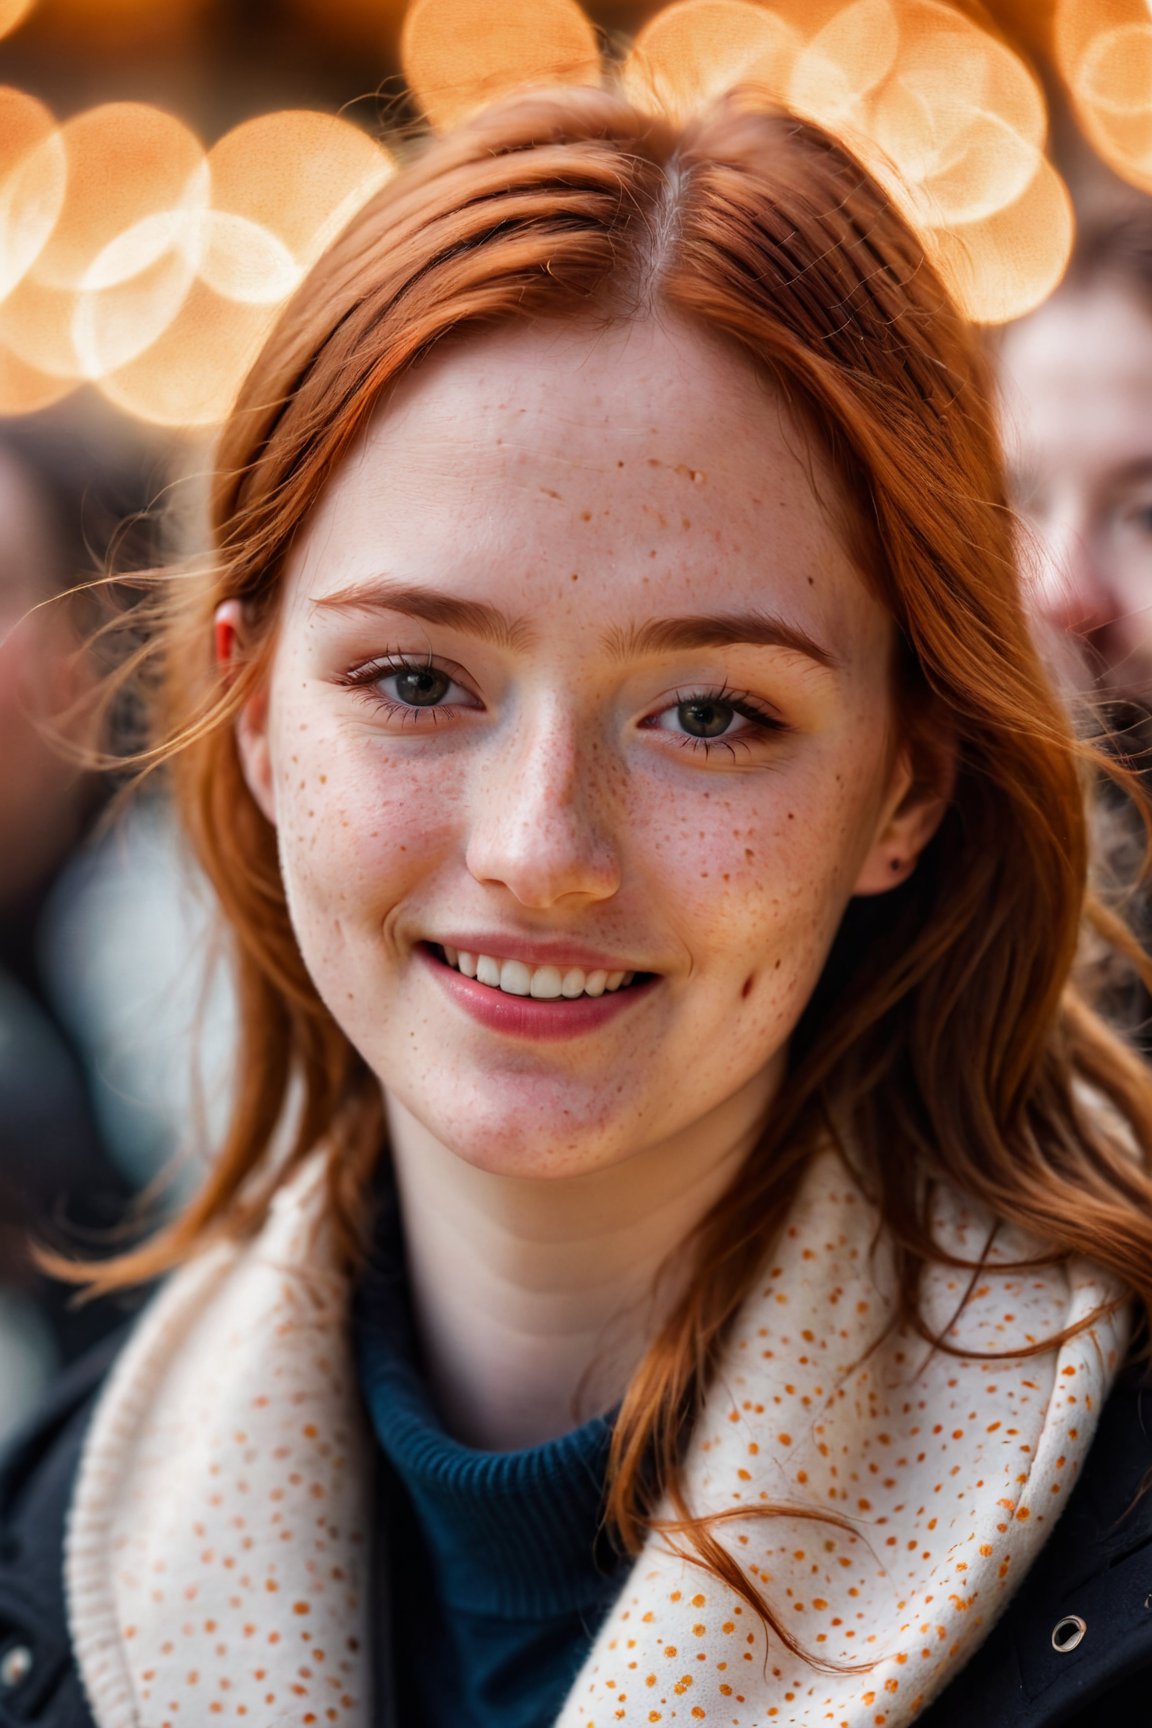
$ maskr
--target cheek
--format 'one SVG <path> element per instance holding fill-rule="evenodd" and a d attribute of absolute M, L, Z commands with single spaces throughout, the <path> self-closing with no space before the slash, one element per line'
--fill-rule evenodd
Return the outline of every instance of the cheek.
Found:
<path fill-rule="evenodd" d="M 393 757 L 377 743 L 326 732 L 303 723 L 274 761 L 279 855 L 293 924 L 309 967 L 317 974 L 364 956 L 366 940 L 377 945 L 393 907 L 433 870 L 450 828 L 451 797 L 439 788 L 437 798 L 422 797 L 406 771 L 403 756 Z"/>
<path fill-rule="evenodd" d="M 708 793 L 692 819 L 666 825 L 658 853 L 667 883 L 673 883 L 683 918 L 684 940 L 698 957 L 698 966 L 722 970 L 726 988 L 755 1015 L 795 1016 L 813 988 L 843 914 L 871 835 L 872 804 L 851 796 L 848 774 L 834 773 L 817 784 L 800 775 L 791 791 L 783 775 L 764 792 L 740 786 L 732 794 Z"/>

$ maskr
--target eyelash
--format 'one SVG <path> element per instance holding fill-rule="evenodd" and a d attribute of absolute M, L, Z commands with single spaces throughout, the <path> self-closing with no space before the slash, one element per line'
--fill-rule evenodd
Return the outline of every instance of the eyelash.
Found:
<path fill-rule="evenodd" d="M 790 728 L 749 693 L 738 691 L 725 684 L 719 690 L 691 690 L 687 692 L 677 692 L 674 699 L 660 714 L 686 704 L 699 703 L 722 704 L 749 722 L 759 736 L 787 734 Z M 714 752 L 725 749 L 733 760 L 739 750 L 749 753 L 754 742 L 744 734 L 731 737 L 722 736 L 712 739 L 701 738 L 686 734 L 672 735 L 678 747 L 708 757 Z"/>
<path fill-rule="evenodd" d="M 416 707 L 396 701 L 382 694 L 378 687 L 381 679 L 407 671 L 444 671 L 430 655 L 420 660 L 399 652 L 389 652 L 338 676 L 337 683 L 362 697 L 390 717 L 410 721 L 421 715 L 431 716 L 434 725 L 441 724 L 446 715 L 436 706 Z M 717 690 L 677 691 L 674 699 L 659 714 L 690 703 L 722 703 L 747 720 L 760 735 L 782 735 L 792 729 L 749 693 L 735 690 L 726 684 Z M 709 739 L 683 734 L 670 734 L 679 748 L 708 756 L 722 748 L 734 759 L 738 750 L 749 751 L 752 747 L 750 739 L 742 735 Z M 655 724 L 648 724 L 645 729 L 656 730 Z"/>
<path fill-rule="evenodd" d="M 445 713 L 436 707 L 420 707 L 398 702 L 384 695 L 377 687 L 382 679 L 406 671 L 444 671 L 430 655 L 422 659 L 417 659 L 399 652 L 391 651 L 337 676 L 337 683 L 359 695 L 374 707 L 392 718 L 413 719 L 421 715 L 430 715 L 435 725 L 441 724 Z"/>

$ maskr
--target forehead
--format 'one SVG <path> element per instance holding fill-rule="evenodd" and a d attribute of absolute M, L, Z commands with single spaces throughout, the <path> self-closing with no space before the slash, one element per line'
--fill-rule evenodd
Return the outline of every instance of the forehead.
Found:
<path fill-rule="evenodd" d="M 829 470 L 764 376 L 733 347 L 676 321 L 651 319 L 612 327 L 537 324 L 496 330 L 450 343 L 405 379 L 322 498 L 291 563 L 297 594 L 316 599 L 374 575 L 439 583 L 468 598 L 506 600 L 519 612 L 569 612 L 578 607 L 701 605 L 725 598 L 753 601 L 766 589 L 774 603 L 800 606 L 814 625 L 836 617 L 842 630 L 883 615 L 851 564 L 840 527 L 844 502 Z"/>
<path fill-rule="evenodd" d="M 1152 453 L 1152 311 L 1124 286 L 1102 282 L 1088 288 L 1061 291 L 1041 309 L 1005 334 L 1000 358 L 1008 453 L 1022 466 L 1070 464 L 1090 471 Z"/>

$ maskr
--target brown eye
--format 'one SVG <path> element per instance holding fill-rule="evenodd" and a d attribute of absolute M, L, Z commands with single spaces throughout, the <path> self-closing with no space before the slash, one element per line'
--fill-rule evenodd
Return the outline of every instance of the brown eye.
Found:
<path fill-rule="evenodd" d="M 409 667 L 391 674 L 385 682 L 391 682 L 399 701 L 413 707 L 433 707 L 444 699 L 451 687 L 451 680 L 443 673 L 432 667 Z"/>
<path fill-rule="evenodd" d="M 729 704 L 713 699 L 699 698 L 679 703 L 676 711 L 680 723 L 686 733 L 699 738 L 715 738 L 724 734 L 732 722 L 735 711 Z"/>

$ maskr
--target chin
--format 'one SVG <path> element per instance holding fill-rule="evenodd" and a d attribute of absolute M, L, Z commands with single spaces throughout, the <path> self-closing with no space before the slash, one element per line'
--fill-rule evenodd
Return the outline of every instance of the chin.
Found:
<path fill-rule="evenodd" d="M 494 1101 L 486 1108 L 477 1100 L 464 1119 L 457 1109 L 449 1115 L 434 1109 L 420 1114 L 427 1128 L 451 1154 L 475 1169 L 494 1175 L 545 1180 L 583 1175 L 620 1161 L 637 1142 L 636 1123 L 604 1121 L 600 1112 L 594 1120 L 579 1121 L 572 1109 L 511 1108 Z"/>

